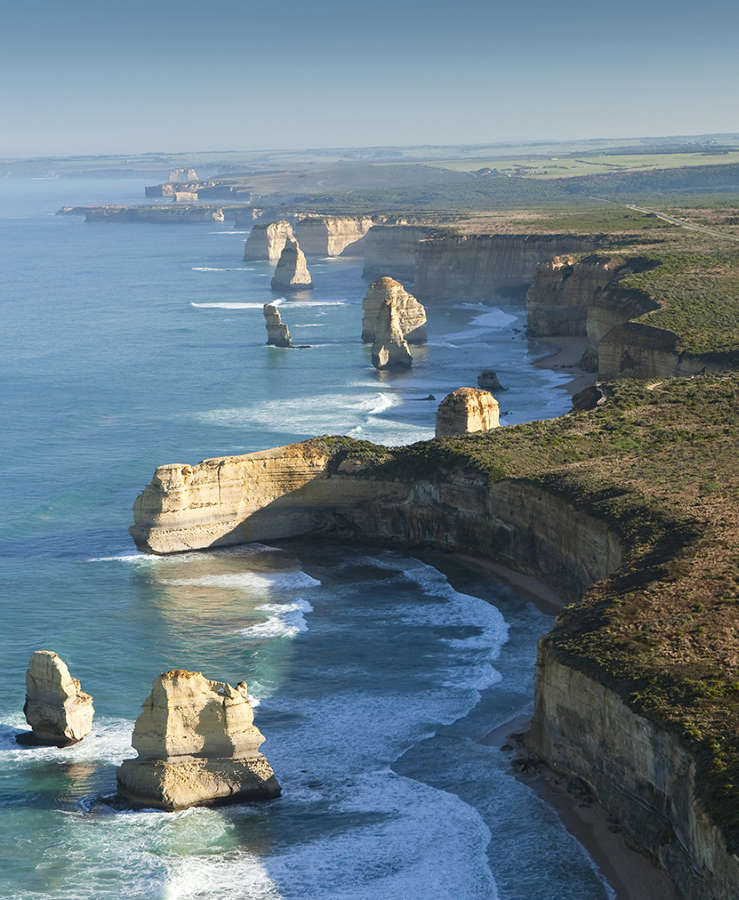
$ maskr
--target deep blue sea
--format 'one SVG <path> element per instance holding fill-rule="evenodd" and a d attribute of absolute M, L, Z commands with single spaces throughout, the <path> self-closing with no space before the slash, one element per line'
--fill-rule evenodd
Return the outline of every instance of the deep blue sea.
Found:
<path fill-rule="evenodd" d="M 127 533 L 133 501 L 159 464 L 252 451 L 324 433 L 344 433 L 393 445 L 431 437 L 437 400 L 491 366 L 509 390 L 499 397 L 507 424 L 560 414 L 570 408 L 562 374 L 534 367 L 520 309 L 499 305 L 446 304 L 429 310 L 429 345 L 417 351 L 412 373 L 380 376 L 371 367 L 369 347 L 361 345 L 361 259 L 309 259 L 315 289 L 280 305 L 296 341 L 310 350 L 266 348 L 262 304 L 272 298 L 269 265 L 241 261 L 246 232 L 229 226 L 92 225 L 53 214 L 62 205 L 142 201 L 144 184 L 138 181 L 0 179 L 0 379 L 3 515 L 0 524 L 0 654 L 5 688 L 0 695 L 0 898 L 315 898 L 319 900 L 483 900 L 591 900 L 613 896 L 585 852 L 546 804 L 510 774 L 508 756 L 479 739 L 532 705 L 535 643 L 552 621 L 498 580 L 470 573 L 446 557 L 296 542 L 162 558 L 138 555 Z M 100 800 L 115 791 L 115 768 L 131 751 L 132 725 L 157 673 L 173 667 L 202 670 L 210 678 L 248 682 L 268 756 L 284 791 L 275 802 L 179 812 L 116 812 Z M 14 737 L 23 727 L 24 675 L 31 652 L 40 648 L 56 650 L 95 699 L 95 730 L 82 743 L 64 750 L 18 748 Z"/>

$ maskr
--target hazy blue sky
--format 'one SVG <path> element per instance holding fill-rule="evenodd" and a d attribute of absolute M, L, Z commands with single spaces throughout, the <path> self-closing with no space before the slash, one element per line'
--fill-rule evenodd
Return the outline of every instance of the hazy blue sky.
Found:
<path fill-rule="evenodd" d="M 622 0 L 616 4 L 574 0 L 513 2 L 385 0 L 316 0 L 176 2 L 165 0 L 0 0 L 0 155 L 445 143 L 739 131 L 739 3 L 735 0 Z"/>

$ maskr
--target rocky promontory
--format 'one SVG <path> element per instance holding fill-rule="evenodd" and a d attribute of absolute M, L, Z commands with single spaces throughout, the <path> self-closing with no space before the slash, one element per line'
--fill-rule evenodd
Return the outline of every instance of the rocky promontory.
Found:
<path fill-rule="evenodd" d="M 289 292 L 312 288 L 312 281 L 304 253 L 294 238 L 286 237 L 284 247 L 281 253 L 271 284 L 272 289 L 276 291 Z"/>
<path fill-rule="evenodd" d="M 94 712 L 92 696 L 82 690 L 79 680 L 72 677 L 65 662 L 54 652 L 47 650 L 37 650 L 32 655 L 26 675 L 26 697 L 24 713 L 32 731 L 19 734 L 16 740 L 22 744 L 64 747 L 77 743 L 91 731 Z"/>
<path fill-rule="evenodd" d="M 180 205 L 170 205 L 140 206 L 116 206 L 64 207 L 57 211 L 57 215 L 84 216 L 87 223 L 109 223 L 196 224 L 205 222 L 222 223 L 226 220 L 222 208 L 202 205 L 198 206 Z"/>
<path fill-rule="evenodd" d="M 267 333 L 267 344 L 278 347 L 292 347 L 292 342 L 288 326 L 282 322 L 280 312 L 274 304 L 270 303 L 265 303 L 263 309 L 265 320 L 265 325 Z"/>
<path fill-rule="evenodd" d="M 426 326 L 426 310 L 399 282 L 389 277 L 382 277 L 371 284 L 363 300 L 362 341 L 367 344 L 375 341 L 378 316 L 386 302 L 392 304 L 396 310 L 398 322 L 404 338 L 410 344 L 425 343 L 427 339 Z"/>
<path fill-rule="evenodd" d="M 208 680 L 199 672 L 172 670 L 157 677 L 134 728 L 132 743 L 139 757 L 122 762 L 117 775 L 119 793 L 134 807 L 153 807 L 171 811 L 198 805 L 272 798 L 279 795 L 280 788 L 271 767 L 259 749 L 265 738 L 253 723 L 253 711 L 248 699 L 246 684 L 242 682 L 235 688 L 228 683 Z"/>
<path fill-rule="evenodd" d="M 655 385 L 622 380 L 602 387 L 606 402 L 560 418 L 389 449 L 344 437 L 324 438 L 254 454 L 160 467 L 135 505 L 133 534 L 140 549 L 162 553 L 303 535 L 447 549 L 494 560 L 546 580 L 569 605 L 559 616 L 553 634 L 542 641 L 537 669 L 536 712 L 529 743 L 542 758 L 583 780 L 631 841 L 661 863 L 685 900 L 731 900 L 739 890 L 737 803 L 739 701 L 734 687 L 739 680 L 733 546 L 739 525 L 731 497 L 738 488 L 735 461 L 739 376 L 731 375 L 667 380 Z"/>
<path fill-rule="evenodd" d="M 246 240 L 243 257 L 245 261 L 267 260 L 274 263 L 279 260 L 288 239 L 295 240 L 291 223 L 286 220 L 265 223 L 259 222 L 255 223 Z"/>

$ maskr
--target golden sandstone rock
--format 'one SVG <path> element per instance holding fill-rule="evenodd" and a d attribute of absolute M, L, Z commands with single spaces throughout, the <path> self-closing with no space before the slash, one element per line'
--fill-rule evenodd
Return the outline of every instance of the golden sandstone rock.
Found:
<path fill-rule="evenodd" d="M 124 761 L 117 772 L 119 793 L 134 806 L 173 810 L 221 802 L 271 798 L 279 795 L 280 787 L 267 760 L 258 750 L 265 738 L 253 723 L 253 713 L 244 681 L 236 687 L 224 682 L 211 681 L 198 672 L 172 670 L 157 677 L 134 728 L 132 743 L 139 757 Z"/>
<path fill-rule="evenodd" d="M 372 350 L 372 363 L 378 369 L 408 368 L 412 367 L 412 356 L 407 342 L 404 337 L 398 310 L 391 299 L 386 299 L 381 306 L 377 316 L 375 330 L 375 338 Z"/>
<path fill-rule="evenodd" d="M 17 736 L 18 743 L 65 747 L 78 742 L 90 732 L 94 713 L 92 696 L 81 690 L 80 682 L 71 676 L 65 662 L 55 653 L 48 650 L 37 650 L 32 655 L 26 675 L 26 698 L 24 713 L 32 731 Z"/>
<path fill-rule="evenodd" d="M 401 283 L 389 277 L 382 277 L 371 284 L 363 302 L 362 341 L 366 343 L 375 342 L 378 317 L 386 302 L 390 302 L 395 308 L 404 339 L 410 344 L 417 344 L 426 342 L 426 310 L 413 295 L 406 291 Z"/>
<path fill-rule="evenodd" d="M 436 437 L 475 432 L 486 431 L 499 426 L 499 406 L 497 400 L 487 391 L 478 388 L 462 387 L 450 393 L 440 404 L 437 412 Z"/>
<path fill-rule="evenodd" d="M 274 304 L 266 303 L 263 308 L 267 333 L 267 344 L 279 347 L 292 347 L 292 342 L 289 330 L 287 324 L 282 322 L 280 313 Z"/>

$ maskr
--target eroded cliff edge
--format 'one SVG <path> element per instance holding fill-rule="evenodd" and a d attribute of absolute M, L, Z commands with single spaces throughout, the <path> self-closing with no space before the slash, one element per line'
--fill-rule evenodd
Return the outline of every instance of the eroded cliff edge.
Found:
<path fill-rule="evenodd" d="M 323 438 L 253 454 L 161 467 L 136 502 L 133 535 L 142 550 L 163 553 L 308 534 L 444 548 L 494 559 L 547 580 L 569 603 L 540 647 L 532 746 L 547 762 L 583 777 L 632 840 L 664 866 L 685 898 L 728 900 L 739 891 L 739 805 L 737 801 L 739 696 L 736 547 L 738 539 L 736 448 L 739 377 L 731 375 L 669 380 L 655 386 L 627 380 L 607 386 L 608 401 L 594 410 L 481 434 L 431 441 L 393 450 L 345 438 Z"/>

